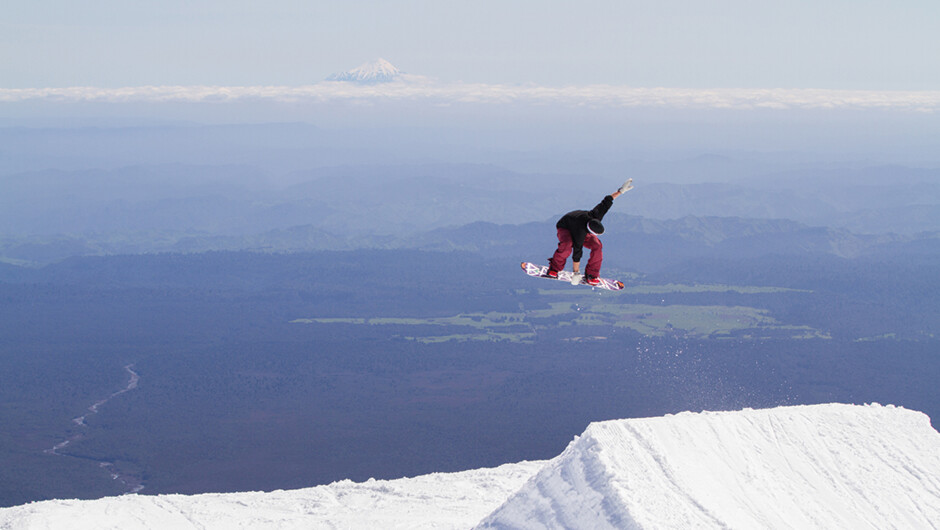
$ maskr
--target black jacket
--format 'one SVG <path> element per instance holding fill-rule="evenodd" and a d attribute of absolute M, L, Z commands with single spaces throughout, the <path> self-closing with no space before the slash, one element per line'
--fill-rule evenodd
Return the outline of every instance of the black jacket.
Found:
<path fill-rule="evenodd" d="M 612 205 L 614 198 L 610 195 L 608 195 L 590 211 L 580 210 L 571 211 L 560 218 L 556 224 L 556 228 L 568 230 L 571 235 L 573 246 L 572 260 L 575 262 L 580 262 L 583 252 L 583 246 L 584 240 L 588 232 L 587 227 L 587 222 L 592 218 L 600 221 Z"/>

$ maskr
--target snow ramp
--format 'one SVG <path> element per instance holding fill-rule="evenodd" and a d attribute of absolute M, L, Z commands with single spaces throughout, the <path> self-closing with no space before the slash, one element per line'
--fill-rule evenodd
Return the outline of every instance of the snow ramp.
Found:
<path fill-rule="evenodd" d="M 731 412 L 686 413 L 658 418 L 596 422 L 480 524 L 477 528 L 742 528 L 879 528 L 940 528 L 940 433 L 933 429 L 926 414 L 891 406 L 829 404 Z"/>

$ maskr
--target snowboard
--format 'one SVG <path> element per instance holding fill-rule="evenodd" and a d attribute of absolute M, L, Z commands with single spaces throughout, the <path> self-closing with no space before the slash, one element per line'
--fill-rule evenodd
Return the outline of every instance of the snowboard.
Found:
<path fill-rule="evenodd" d="M 527 262 L 522 262 L 521 267 L 529 276 L 549 279 L 553 279 L 545 275 L 549 266 L 542 266 Z M 599 277 L 600 283 L 591 287 L 596 287 L 613 291 L 622 290 L 624 286 L 623 282 Z M 565 270 L 564 271 L 559 271 L 557 280 L 571 283 L 574 272 Z M 582 279 L 578 285 L 589 285 Z"/>

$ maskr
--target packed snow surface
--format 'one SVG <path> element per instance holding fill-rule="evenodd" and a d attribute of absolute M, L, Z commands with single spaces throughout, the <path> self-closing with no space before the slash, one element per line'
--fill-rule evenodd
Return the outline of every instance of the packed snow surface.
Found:
<path fill-rule="evenodd" d="M 0 510 L 0 529 L 132 530 L 137 529 L 169 530 L 210 529 L 372 529 L 471 528 L 529 479 L 546 462 L 525 462 L 492 468 L 452 473 L 438 473 L 394 480 L 371 480 L 358 484 L 347 480 L 323 486 L 288 491 L 187 495 L 129 495 L 87 501 L 67 500 L 44 501 Z"/>
<path fill-rule="evenodd" d="M 293 491 L 193 495 L 132 495 L 88 501 L 46 501 L 0 510 L 0 529 L 93 528 L 417 528 L 504 528 L 940 528 L 940 436 L 923 413 L 894 407 L 830 404 L 732 412 L 685 413 L 658 418 L 607 421 L 591 424 L 563 453 L 550 461 L 510 464 L 494 468 L 385 481 L 343 482 Z"/>

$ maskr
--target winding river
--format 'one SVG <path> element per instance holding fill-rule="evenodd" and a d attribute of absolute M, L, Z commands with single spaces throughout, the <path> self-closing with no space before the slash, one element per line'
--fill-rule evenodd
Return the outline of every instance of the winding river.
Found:
<path fill-rule="evenodd" d="M 121 473 L 112 462 L 90 459 L 59 452 L 64 448 L 71 444 L 80 440 L 85 436 L 85 432 L 79 431 L 51 448 L 44 451 L 44 453 L 69 458 L 76 458 L 84 460 L 92 460 L 98 463 L 99 467 L 108 471 L 112 479 L 122 483 L 126 493 L 136 493 L 144 489 L 144 485 L 139 477 L 128 474 Z M 123 367 L 129 375 L 129 380 L 126 386 L 89 406 L 86 413 L 72 419 L 73 423 L 88 430 L 86 419 L 91 415 L 99 413 L 100 407 L 113 399 L 138 387 L 140 376 L 133 370 L 134 364 L 129 364 Z"/>

